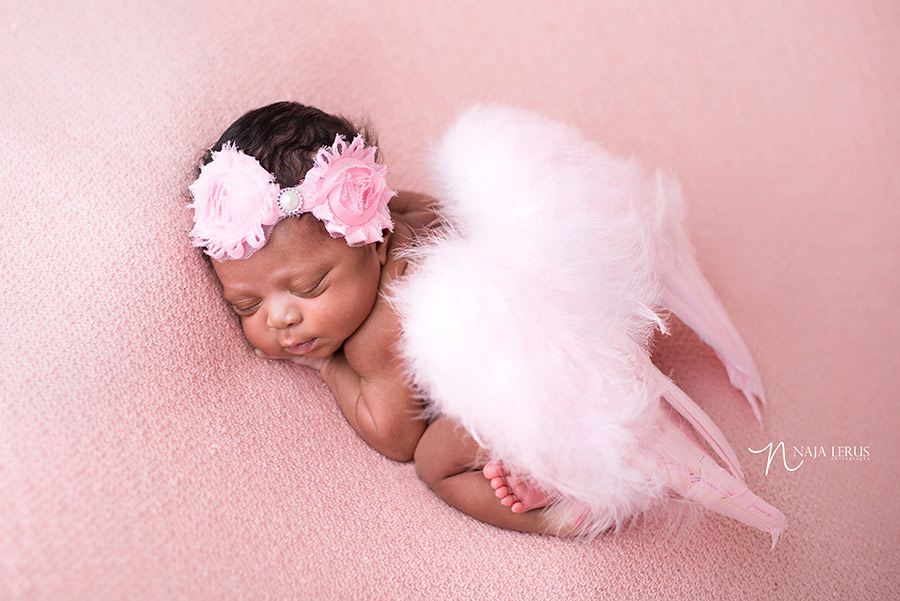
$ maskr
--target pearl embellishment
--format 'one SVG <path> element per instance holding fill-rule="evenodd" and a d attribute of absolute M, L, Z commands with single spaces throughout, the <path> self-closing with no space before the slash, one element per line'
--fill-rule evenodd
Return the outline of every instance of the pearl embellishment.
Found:
<path fill-rule="evenodd" d="M 281 191 L 278 197 L 278 205 L 281 211 L 285 214 L 292 214 L 298 212 L 302 207 L 302 199 L 299 193 L 293 188 L 288 188 Z"/>

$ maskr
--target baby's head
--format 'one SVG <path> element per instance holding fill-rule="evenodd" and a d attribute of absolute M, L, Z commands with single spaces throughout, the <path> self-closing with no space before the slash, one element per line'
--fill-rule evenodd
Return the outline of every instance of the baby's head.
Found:
<path fill-rule="evenodd" d="M 375 162 L 376 148 L 368 145 L 349 121 L 300 104 L 283 102 L 249 112 L 232 124 L 205 156 L 198 179 L 190 186 L 194 212 L 193 245 L 204 248 L 223 287 L 223 295 L 239 316 L 248 342 L 268 355 L 288 357 L 298 355 L 320 358 L 332 355 L 365 320 L 374 306 L 392 225 L 387 204 L 393 193 L 385 184 L 385 167 Z"/>

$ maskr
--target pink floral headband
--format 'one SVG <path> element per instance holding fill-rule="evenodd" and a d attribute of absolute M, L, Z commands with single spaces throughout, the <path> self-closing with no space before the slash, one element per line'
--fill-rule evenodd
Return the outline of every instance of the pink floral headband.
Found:
<path fill-rule="evenodd" d="M 273 227 L 284 218 L 310 212 L 325 225 L 328 232 L 335 237 L 343 237 L 348 245 L 356 246 L 383 241 L 383 229 L 394 230 L 387 204 L 395 194 L 385 183 L 386 167 L 375 161 L 376 146 L 366 147 L 362 136 L 358 136 L 349 144 L 338 134 L 332 146 L 324 146 L 317 152 L 313 167 L 298 186 L 283 189 L 276 183 L 274 175 L 265 170 L 255 158 L 240 151 L 229 141 L 220 151 L 212 153 L 212 161 L 202 167 L 200 175 L 189 188 L 194 200 L 190 207 L 194 209 L 194 227 L 190 233 L 193 245 L 204 248 L 207 254 L 219 261 L 247 258 L 265 245 Z"/>

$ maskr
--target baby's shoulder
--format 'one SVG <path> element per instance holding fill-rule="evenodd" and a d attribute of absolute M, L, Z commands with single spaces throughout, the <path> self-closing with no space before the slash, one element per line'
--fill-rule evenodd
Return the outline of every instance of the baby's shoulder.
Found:
<path fill-rule="evenodd" d="M 401 334 L 400 320 L 390 304 L 383 294 L 379 294 L 369 315 L 359 328 L 344 344 L 344 353 L 347 360 L 357 373 L 364 378 L 391 377 L 398 364 L 396 350 Z"/>
<path fill-rule="evenodd" d="M 392 235 L 386 262 L 384 266 L 378 294 L 372 309 L 360 328 L 344 342 L 344 353 L 351 366 L 364 378 L 387 376 L 393 371 L 396 364 L 395 350 L 401 334 L 400 320 L 388 298 L 388 292 L 391 282 L 402 276 L 406 269 L 406 262 L 401 252 L 396 252 L 398 239 Z M 399 232 L 401 239 L 406 233 L 406 225 L 397 225 L 395 229 L 394 236 Z"/>
<path fill-rule="evenodd" d="M 438 205 L 436 200 L 423 194 L 409 191 L 400 191 L 390 202 L 391 215 L 395 224 L 395 234 L 399 234 L 401 241 L 405 233 L 408 238 L 416 238 L 439 226 L 439 221 L 436 210 Z M 407 232 L 403 232 L 404 228 Z"/>
<path fill-rule="evenodd" d="M 379 293 L 372 310 L 366 320 L 354 334 L 345 342 L 344 351 L 348 361 L 362 377 L 376 377 L 380 375 L 387 377 L 399 370 L 400 363 L 396 351 L 401 333 L 401 323 L 389 298 L 392 283 L 404 276 L 408 265 L 407 250 L 432 229 L 437 226 L 437 216 L 433 209 L 434 201 L 422 195 L 408 192 L 401 192 L 391 202 L 392 218 L 394 222 L 394 230 L 387 241 L 388 248 L 379 286 Z"/>

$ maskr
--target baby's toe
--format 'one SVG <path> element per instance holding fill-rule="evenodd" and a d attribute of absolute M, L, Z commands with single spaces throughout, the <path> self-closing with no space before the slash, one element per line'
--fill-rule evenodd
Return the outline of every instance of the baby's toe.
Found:
<path fill-rule="evenodd" d="M 485 465 L 482 471 L 486 478 L 490 479 L 501 478 L 506 475 L 499 462 L 490 462 Z"/>

